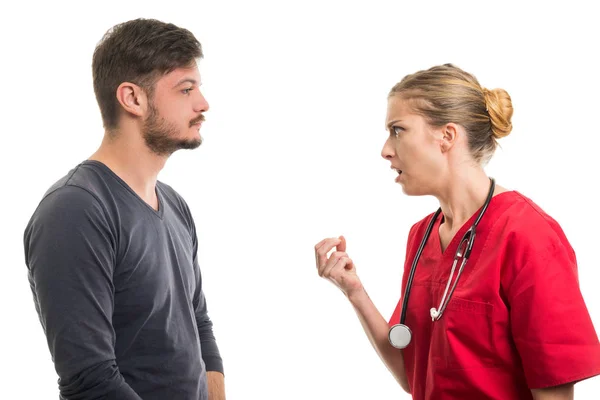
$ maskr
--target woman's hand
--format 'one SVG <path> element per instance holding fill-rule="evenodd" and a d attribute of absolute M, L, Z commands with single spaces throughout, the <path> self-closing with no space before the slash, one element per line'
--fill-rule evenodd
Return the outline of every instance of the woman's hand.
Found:
<path fill-rule="evenodd" d="M 329 280 L 333 283 L 348 297 L 362 289 L 362 284 L 356 272 L 355 266 L 346 252 L 346 242 L 344 236 L 337 238 L 327 238 L 315 245 L 315 253 L 317 270 L 320 276 Z M 332 252 L 328 258 L 327 255 L 335 246 L 336 251 Z"/>

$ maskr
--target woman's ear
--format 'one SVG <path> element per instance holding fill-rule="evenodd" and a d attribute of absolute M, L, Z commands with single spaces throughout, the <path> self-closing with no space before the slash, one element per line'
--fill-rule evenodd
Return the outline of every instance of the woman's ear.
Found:
<path fill-rule="evenodd" d="M 440 143 L 441 148 L 442 152 L 446 152 L 450 150 L 454 146 L 457 141 L 459 134 L 457 125 L 453 123 L 447 123 L 442 129 L 442 137 Z"/>
<path fill-rule="evenodd" d="M 124 111 L 138 117 L 145 115 L 147 108 L 147 95 L 143 89 L 137 85 L 130 82 L 123 82 L 117 87 L 116 94 L 117 99 Z"/>

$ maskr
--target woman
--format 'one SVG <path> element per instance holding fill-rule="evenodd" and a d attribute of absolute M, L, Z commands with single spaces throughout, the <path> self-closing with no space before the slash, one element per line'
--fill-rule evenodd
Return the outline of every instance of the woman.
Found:
<path fill-rule="evenodd" d="M 486 174 L 483 167 L 493 154 L 498 140 L 511 132 L 512 103 L 508 93 L 502 89 L 486 90 L 474 77 L 449 63 L 407 76 L 390 91 L 386 123 L 389 133 L 381 154 L 398 173 L 396 180 L 407 195 L 433 195 L 439 200 L 440 209 L 415 224 L 409 233 L 402 287 L 402 296 L 390 320 L 386 322 L 369 298 L 358 277 L 343 237 L 325 239 L 314 247 L 319 275 L 332 281 L 343 291 L 353 306 L 373 346 L 402 387 L 416 399 L 571 399 L 575 382 L 600 374 L 600 344 L 579 288 L 575 254 L 558 223 L 524 195 L 495 184 Z"/>

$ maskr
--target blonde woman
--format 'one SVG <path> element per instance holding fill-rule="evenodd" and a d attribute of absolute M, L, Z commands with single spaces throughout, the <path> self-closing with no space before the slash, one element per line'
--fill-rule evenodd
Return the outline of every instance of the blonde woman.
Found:
<path fill-rule="evenodd" d="M 498 140 L 511 132 L 512 105 L 510 95 L 503 89 L 487 90 L 473 76 L 449 63 L 409 75 L 391 89 L 388 100 L 387 123 L 389 134 L 381 154 L 399 174 L 396 179 L 405 194 L 414 196 L 433 195 L 439 200 L 439 209 L 414 224 L 409 233 L 400 300 L 390 320 L 386 321 L 370 299 L 347 252 L 345 238 L 326 238 L 314 247 L 319 275 L 330 280 L 340 288 L 354 307 L 366 333 L 382 360 L 403 388 L 415 399 L 572 399 L 576 382 L 600 374 L 600 343 L 579 288 L 575 254 L 560 225 L 524 194 L 502 187 L 486 174 L 483 167 L 493 154 Z"/>

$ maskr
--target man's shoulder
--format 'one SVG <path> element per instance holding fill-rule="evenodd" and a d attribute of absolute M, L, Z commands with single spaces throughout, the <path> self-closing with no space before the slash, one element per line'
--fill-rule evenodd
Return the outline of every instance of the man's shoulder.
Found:
<path fill-rule="evenodd" d="M 29 243 L 32 238 L 38 238 L 45 235 L 49 240 L 52 235 L 52 240 L 59 240 L 71 237 L 71 235 L 85 231 L 90 228 L 108 227 L 109 223 L 105 208 L 94 194 L 82 187 L 69 183 L 69 175 L 59 180 L 50 187 L 42 198 L 33 212 L 23 232 L 25 243 Z"/>
<path fill-rule="evenodd" d="M 93 165 L 83 162 L 75 166 L 48 187 L 38 203 L 30 219 L 29 224 L 44 221 L 49 218 L 53 220 L 60 218 L 83 218 L 106 217 L 108 196 L 111 190 L 107 181 L 98 170 L 95 170 Z"/>
<path fill-rule="evenodd" d="M 108 186 L 106 180 L 99 171 L 95 169 L 93 165 L 86 162 L 83 162 L 76 165 L 64 175 L 51 184 L 40 200 L 40 204 L 47 202 L 50 198 L 59 197 L 62 202 L 66 202 L 73 205 L 88 202 L 88 203 L 101 202 L 102 194 L 103 190 Z"/>

